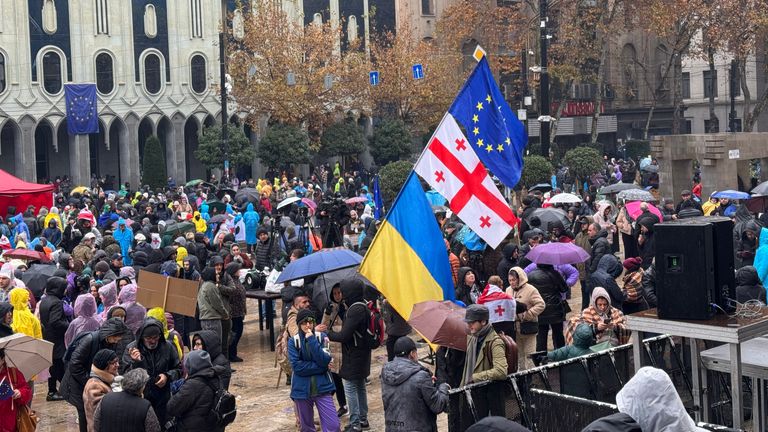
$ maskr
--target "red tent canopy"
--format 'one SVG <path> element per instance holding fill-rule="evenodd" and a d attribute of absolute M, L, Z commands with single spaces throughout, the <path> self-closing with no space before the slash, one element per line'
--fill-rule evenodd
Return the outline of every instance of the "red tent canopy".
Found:
<path fill-rule="evenodd" d="M 54 199 L 54 186 L 49 184 L 39 184 L 26 182 L 0 169 L 0 215 L 7 215 L 9 206 L 16 206 L 16 213 L 23 213 L 29 205 L 34 205 L 37 212 L 43 205 L 49 208 L 53 205 Z"/>

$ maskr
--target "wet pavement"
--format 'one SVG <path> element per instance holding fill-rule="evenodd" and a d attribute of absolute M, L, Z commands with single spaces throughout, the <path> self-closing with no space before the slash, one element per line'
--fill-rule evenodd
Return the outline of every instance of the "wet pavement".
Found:
<path fill-rule="evenodd" d="M 259 331 L 258 316 L 255 312 L 246 316 L 245 333 L 240 341 L 239 354 L 245 362 L 232 364 L 234 370 L 229 390 L 238 398 L 238 413 L 236 421 L 226 429 L 230 431 L 258 431 L 262 432 L 297 431 L 290 394 L 290 387 L 285 385 L 285 377 L 283 373 L 278 386 L 278 369 L 275 365 L 275 354 L 269 351 L 268 330 Z M 43 432 L 78 432 L 76 409 L 65 402 L 46 402 L 47 383 L 37 383 L 33 408 L 42 417 L 37 430 Z M 379 382 L 379 374 L 382 366 L 386 361 L 386 349 L 382 347 L 373 352 L 371 383 L 368 387 L 369 419 L 372 431 L 384 431 L 383 407 Z M 443 414 L 438 417 L 439 430 L 446 430 L 447 415 Z M 248 310 L 254 312 L 258 310 L 257 301 L 248 299 Z M 348 416 L 342 419 L 342 428 L 348 423 Z M 434 366 L 426 365 L 433 371 Z M 422 348 L 425 355 L 427 348 Z M 279 328 L 279 317 L 276 321 Z"/>

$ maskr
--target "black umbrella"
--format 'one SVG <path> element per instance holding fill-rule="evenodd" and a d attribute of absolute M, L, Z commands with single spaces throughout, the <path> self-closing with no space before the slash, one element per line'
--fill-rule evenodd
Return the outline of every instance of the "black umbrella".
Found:
<path fill-rule="evenodd" d="M 44 292 L 45 286 L 48 279 L 53 276 L 53 273 L 57 270 L 57 266 L 53 264 L 32 264 L 22 276 L 22 280 L 27 287 L 31 290 L 36 299 L 40 299 Z"/>
<path fill-rule="evenodd" d="M 614 194 L 620 192 L 624 190 L 635 189 L 642 189 L 641 187 L 634 184 L 628 183 L 616 183 L 611 185 L 604 187 L 598 190 L 598 193 L 602 195 Z"/>
<path fill-rule="evenodd" d="M 312 304 L 316 306 L 318 310 L 323 311 L 331 299 L 331 293 L 333 286 L 342 281 L 348 279 L 359 279 L 364 283 L 365 291 L 376 290 L 370 282 L 357 272 L 358 266 L 353 267 L 345 268 L 318 275 L 313 283 Z"/>
<path fill-rule="evenodd" d="M 752 194 L 759 195 L 768 195 L 768 181 L 759 184 L 754 188 L 751 191 Z"/>
<path fill-rule="evenodd" d="M 552 190 L 552 186 L 550 184 L 544 183 L 539 183 L 541 184 L 537 184 L 527 190 L 531 191 L 540 190 L 538 191 L 544 192 Z"/>
<path fill-rule="evenodd" d="M 180 222 L 173 221 L 166 224 L 165 230 L 163 234 L 171 236 L 173 238 L 180 236 L 182 236 L 187 232 L 194 232 L 196 226 L 191 222 L 184 221 Z"/>
<path fill-rule="evenodd" d="M 567 214 L 564 210 L 552 207 L 547 208 L 540 208 L 533 211 L 525 221 L 530 225 L 531 221 L 534 217 L 538 217 L 541 222 L 541 224 L 539 228 L 545 232 L 549 232 L 549 226 L 557 221 L 561 222 L 563 227 L 569 226 L 570 222 L 567 218 Z"/>
<path fill-rule="evenodd" d="M 226 204 L 218 200 L 210 200 L 205 202 L 208 204 L 209 208 L 209 214 L 213 214 L 213 210 L 215 209 L 218 213 L 224 213 L 226 210 Z"/>
<path fill-rule="evenodd" d="M 232 189 L 226 188 L 221 188 L 217 190 L 215 194 L 217 198 L 222 199 L 225 195 L 229 194 L 230 196 L 231 197 L 236 195 L 236 191 Z"/>
<path fill-rule="evenodd" d="M 225 222 L 227 218 L 227 214 L 218 214 L 213 216 L 208 220 L 208 223 L 212 223 L 212 224 Z"/>
<path fill-rule="evenodd" d="M 260 200 L 260 195 L 258 191 L 254 188 L 243 188 L 238 190 L 234 197 L 235 201 L 240 202 L 248 201 L 249 202 L 256 203 Z"/>

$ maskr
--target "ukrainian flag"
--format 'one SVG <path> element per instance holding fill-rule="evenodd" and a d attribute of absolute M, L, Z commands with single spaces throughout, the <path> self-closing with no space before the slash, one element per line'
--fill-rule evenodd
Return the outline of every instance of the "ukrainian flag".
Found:
<path fill-rule="evenodd" d="M 416 174 L 412 171 L 380 227 L 359 268 L 359 273 L 368 279 L 387 299 L 397 312 L 407 320 L 415 304 L 429 300 L 451 300 L 455 299 L 451 270 L 446 248 L 439 227 Z"/>

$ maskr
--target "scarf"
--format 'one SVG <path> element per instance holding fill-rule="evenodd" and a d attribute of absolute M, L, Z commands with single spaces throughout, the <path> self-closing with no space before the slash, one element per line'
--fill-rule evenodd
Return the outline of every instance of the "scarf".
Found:
<path fill-rule="evenodd" d="M 467 347 L 465 364 L 463 374 L 462 385 L 466 385 L 467 383 L 471 382 L 477 359 L 478 349 L 478 343 L 485 340 L 486 337 L 490 332 L 492 328 L 490 323 L 489 323 L 475 334 L 469 336 Z"/>

